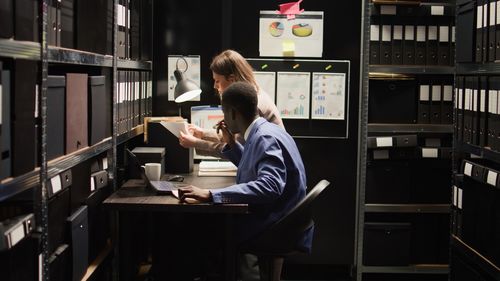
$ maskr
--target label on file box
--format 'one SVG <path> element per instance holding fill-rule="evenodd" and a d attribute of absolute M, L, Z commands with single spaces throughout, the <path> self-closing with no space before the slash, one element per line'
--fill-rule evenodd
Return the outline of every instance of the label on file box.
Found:
<path fill-rule="evenodd" d="M 485 102 L 486 100 L 486 90 L 481 90 L 480 93 L 480 112 L 485 112 L 486 110 Z"/>
<path fill-rule="evenodd" d="M 489 90 L 489 94 L 488 95 L 489 99 L 489 103 L 488 105 L 489 109 L 488 112 L 493 114 L 497 114 L 497 105 L 498 91 L 494 90 Z"/>
<path fill-rule="evenodd" d="M 424 26 L 417 26 L 417 32 L 416 41 L 419 42 L 425 42 L 426 40 L 426 27 Z"/>
<path fill-rule="evenodd" d="M 373 24 L 371 25 L 370 26 L 370 41 L 379 41 L 380 39 L 380 26 Z"/>
<path fill-rule="evenodd" d="M 489 5 L 489 26 L 494 26 L 496 25 L 495 10 L 496 10 L 495 5 L 496 2 L 495 1 L 491 1 Z"/>
<path fill-rule="evenodd" d="M 420 85 L 420 101 L 429 101 L 429 85 Z"/>
<path fill-rule="evenodd" d="M 483 7 L 483 12 L 484 10 L 483 17 L 483 25 L 481 26 L 486 27 L 488 26 L 487 16 L 488 4 L 484 4 Z"/>
<path fill-rule="evenodd" d="M 477 95 L 478 97 L 478 90 L 474 89 L 472 95 L 472 101 L 473 107 L 473 111 L 477 112 L 478 110 Z"/>
<path fill-rule="evenodd" d="M 499 5 L 500 3 L 497 3 L 496 8 L 496 23 L 500 24 L 500 5 Z"/>
<path fill-rule="evenodd" d="M 37 118 L 39 117 L 39 111 L 38 104 L 39 96 L 38 91 L 39 93 L 38 88 L 38 84 L 36 84 L 35 87 L 35 106 L 34 117 Z"/>
<path fill-rule="evenodd" d="M 431 15 L 435 15 L 440 16 L 444 15 L 444 6 L 431 6 Z"/>
<path fill-rule="evenodd" d="M 456 206 L 457 206 L 458 196 L 458 188 L 455 186 L 453 186 L 453 205 Z"/>
<path fill-rule="evenodd" d="M 394 5 L 382 5 L 380 9 L 380 14 L 383 15 L 396 15 L 396 6 Z"/>
<path fill-rule="evenodd" d="M 58 192 L 62 189 L 61 179 L 59 175 L 56 176 L 50 179 L 51 183 L 52 190 L 52 194 L 56 194 Z"/>
<path fill-rule="evenodd" d="M 0 83 L 0 126 L 3 122 L 2 121 L 2 103 L 3 97 L 2 90 L 2 86 Z"/>
<path fill-rule="evenodd" d="M 476 27 L 477 29 L 481 29 L 483 26 L 482 27 L 483 21 L 483 8 L 482 6 L 478 6 L 477 9 L 477 13 L 476 20 L 477 18 Z"/>
<path fill-rule="evenodd" d="M 21 240 L 25 237 L 24 226 L 25 225 L 21 223 L 14 229 L 9 233 L 9 239 L 10 241 L 9 246 L 12 247 L 14 246 Z"/>
<path fill-rule="evenodd" d="M 393 145 L 393 138 L 391 137 L 377 137 L 376 139 L 376 143 L 377 147 L 392 147 Z"/>
<path fill-rule="evenodd" d="M 439 42 L 449 42 L 449 27 L 447 26 L 440 26 L 439 29 Z"/>
<path fill-rule="evenodd" d="M 443 88 L 443 101 L 447 101 L 451 102 L 453 97 L 452 95 L 453 91 L 453 89 L 451 85 L 444 85 Z"/>
<path fill-rule="evenodd" d="M 439 85 L 433 85 L 432 88 L 432 101 L 440 101 L 441 99 L 441 86 Z"/>
<path fill-rule="evenodd" d="M 459 209 L 462 209 L 462 200 L 463 190 L 460 188 L 458 188 L 458 192 L 457 205 Z"/>
<path fill-rule="evenodd" d="M 104 157 L 102 160 L 103 168 L 101 169 L 105 170 L 108 169 L 108 161 L 107 157 Z"/>
<path fill-rule="evenodd" d="M 414 26 L 408 25 L 406 25 L 405 28 L 405 32 L 404 39 L 407 40 L 414 40 Z"/>
<path fill-rule="evenodd" d="M 40 281 L 44 280 L 43 275 L 43 255 L 41 252 L 38 256 L 38 281 Z"/>
<path fill-rule="evenodd" d="M 438 158 L 438 149 L 436 148 L 422 148 L 422 158 Z"/>
<path fill-rule="evenodd" d="M 90 179 L 90 190 L 91 192 L 95 190 L 95 178 L 91 176 Z"/>
<path fill-rule="evenodd" d="M 393 28 L 393 40 L 402 40 L 403 38 L 403 30 L 402 25 L 395 25 Z"/>
<path fill-rule="evenodd" d="M 488 169 L 487 178 L 487 183 L 493 186 L 496 186 L 497 178 L 498 174 L 496 172 L 489 170 Z"/>
<path fill-rule="evenodd" d="M 391 26 L 389 25 L 383 25 L 382 28 L 382 41 L 388 42 L 391 41 Z"/>
<path fill-rule="evenodd" d="M 453 43 L 455 43 L 455 26 L 452 26 L 451 41 Z"/>
<path fill-rule="evenodd" d="M 472 164 L 467 162 L 466 161 L 464 168 L 464 174 L 470 177 L 472 176 Z"/>
<path fill-rule="evenodd" d="M 463 93 L 463 89 L 459 89 L 458 92 L 458 109 L 463 109 L 463 97 L 464 99 Z"/>
<path fill-rule="evenodd" d="M 428 29 L 428 40 L 437 40 L 438 38 L 437 26 L 429 26 Z"/>

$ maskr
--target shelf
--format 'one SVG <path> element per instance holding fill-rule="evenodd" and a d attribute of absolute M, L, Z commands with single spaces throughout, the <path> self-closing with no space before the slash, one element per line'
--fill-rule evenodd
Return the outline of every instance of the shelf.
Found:
<path fill-rule="evenodd" d="M 446 74 L 453 75 L 455 68 L 452 66 L 432 66 L 410 65 L 370 65 L 369 68 L 370 75 L 377 73 L 386 73 L 409 74 Z"/>
<path fill-rule="evenodd" d="M 82 278 L 81 281 L 92 280 L 93 274 L 98 271 L 100 266 L 102 266 L 105 261 L 111 256 L 113 248 L 112 244 L 109 241 L 106 246 L 96 258 L 88 267 L 86 273 Z"/>
<path fill-rule="evenodd" d="M 496 74 L 500 73 L 500 61 L 496 61 L 495 63 L 491 62 L 492 63 L 458 63 L 456 69 L 456 74 L 464 74 L 468 75 L 477 74 Z"/>
<path fill-rule="evenodd" d="M 124 59 L 118 59 L 117 62 L 117 67 L 120 69 L 128 69 L 147 70 L 152 70 L 152 65 L 151 61 L 136 61 Z"/>
<path fill-rule="evenodd" d="M 376 123 L 368 124 L 368 133 L 396 133 L 394 134 L 403 133 L 453 133 L 453 125 L 449 124 L 398 124 Z"/>
<path fill-rule="evenodd" d="M 372 0 L 370 4 L 373 5 L 409 5 L 414 6 L 421 5 L 419 6 L 426 5 L 438 5 L 436 4 L 447 6 L 454 6 L 454 4 L 449 2 L 451 1 L 449 0 L 433 0 L 430 2 L 421 1 L 409 0 Z"/>
<path fill-rule="evenodd" d="M 117 137 L 117 144 L 120 144 L 127 141 L 132 138 L 142 134 L 144 133 L 144 125 L 141 124 L 133 128 L 133 129 L 126 133 L 122 134 Z"/>
<path fill-rule="evenodd" d="M 22 59 L 35 60 L 40 60 L 40 43 L 36 42 L 24 41 L 18 41 L 10 39 L 0 39 L 0 56 L 5 57 Z"/>
<path fill-rule="evenodd" d="M 445 214 L 450 212 L 450 204 L 365 204 L 365 212 L 372 213 L 436 213 Z"/>
<path fill-rule="evenodd" d="M 62 157 L 52 160 L 48 162 L 48 173 L 47 178 L 50 179 L 58 174 L 71 168 L 108 150 L 112 148 L 111 137 L 109 137 L 99 143 L 87 148 L 81 149 L 71 154 L 62 156 Z"/>
<path fill-rule="evenodd" d="M 496 280 L 500 280 L 500 268 L 487 258 L 481 255 L 480 253 L 456 236 L 452 234 L 451 244 L 454 248 L 458 250 L 465 255 L 468 259 L 476 264 L 487 273 L 492 276 Z"/>
<path fill-rule="evenodd" d="M 403 266 L 362 266 L 362 273 L 391 273 L 412 274 L 449 274 L 449 266 L 445 264 L 415 264 L 417 265 Z"/>
<path fill-rule="evenodd" d="M 468 153 L 473 154 L 485 159 L 500 163 L 500 152 L 497 152 L 492 150 L 488 148 L 481 147 L 474 145 L 465 143 L 461 143 L 463 144 L 460 144 L 460 151 Z"/>
<path fill-rule="evenodd" d="M 9 178 L 1 182 L 0 189 L 0 202 L 8 199 L 22 192 L 33 188 L 39 184 L 39 180 L 40 174 L 39 168 L 23 175 L 13 178 Z"/>
<path fill-rule="evenodd" d="M 53 46 L 48 46 L 48 62 L 53 63 L 73 64 L 86 65 L 108 67 L 113 67 L 113 57 L 109 55 L 104 55 L 93 53 L 77 50 L 64 48 Z"/>

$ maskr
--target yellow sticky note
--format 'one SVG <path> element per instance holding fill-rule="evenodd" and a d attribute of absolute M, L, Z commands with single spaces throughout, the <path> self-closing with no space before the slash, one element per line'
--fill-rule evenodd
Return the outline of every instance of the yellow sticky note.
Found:
<path fill-rule="evenodd" d="M 292 40 L 287 39 L 282 41 L 282 46 L 283 56 L 294 56 L 295 48 L 295 44 L 293 40 Z"/>

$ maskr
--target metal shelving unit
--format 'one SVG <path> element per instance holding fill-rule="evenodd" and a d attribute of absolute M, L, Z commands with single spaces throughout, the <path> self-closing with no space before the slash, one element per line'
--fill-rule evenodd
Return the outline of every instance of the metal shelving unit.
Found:
<path fill-rule="evenodd" d="M 146 70 L 152 70 L 152 65 L 151 61 L 138 61 L 122 59 L 118 59 L 117 63 L 117 67 L 120 69 L 127 69 Z"/>
<path fill-rule="evenodd" d="M 441 133 L 446 134 L 453 133 L 453 125 L 449 124 L 399 124 L 377 123 L 368 123 L 368 133 Z"/>
<path fill-rule="evenodd" d="M 118 145 L 123 143 L 135 137 L 143 134 L 144 132 L 144 125 L 140 125 L 133 128 L 133 129 L 128 132 L 117 136 L 117 143 Z"/>
<path fill-rule="evenodd" d="M 48 61 L 51 63 L 56 63 L 78 65 L 84 65 L 106 67 L 113 67 L 113 56 L 99 54 L 77 50 L 58 47 L 52 46 L 48 46 Z"/>
<path fill-rule="evenodd" d="M 492 261 L 482 255 L 471 246 L 466 243 L 456 236 L 452 234 L 451 239 L 451 244 L 454 248 L 458 250 L 464 255 L 472 262 L 477 265 L 491 276 L 496 280 L 500 280 L 500 267 L 496 266 Z"/>
<path fill-rule="evenodd" d="M 500 61 L 496 61 L 493 63 L 457 63 L 456 70 L 456 74 L 460 75 L 463 74 L 471 75 L 472 74 L 482 75 L 487 74 L 496 74 L 500 73 Z"/>
<path fill-rule="evenodd" d="M 22 41 L 18 41 L 10 39 L 0 39 L 0 56 L 2 57 L 33 60 L 39 61 L 41 56 L 41 47 L 40 43 L 34 42 Z"/>
<path fill-rule="evenodd" d="M 407 74 L 427 74 L 431 75 L 436 74 L 441 75 L 445 74 L 452 75 L 455 69 L 453 66 L 430 66 L 408 65 L 370 65 L 369 68 L 370 75 L 377 73 L 384 73 Z"/>
<path fill-rule="evenodd" d="M 370 213 L 438 213 L 443 214 L 450 213 L 450 204 L 365 204 L 365 212 Z"/>
<path fill-rule="evenodd" d="M 396 274 L 449 274 L 449 269 L 448 265 L 432 264 L 418 264 L 420 265 L 402 266 L 363 266 L 363 273 L 388 273 L 388 272 Z"/>
<path fill-rule="evenodd" d="M 460 144 L 460 150 L 463 152 L 469 153 L 480 157 L 489 160 L 496 162 L 500 162 L 500 152 L 494 151 L 488 148 L 487 148 L 465 143 Z"/>

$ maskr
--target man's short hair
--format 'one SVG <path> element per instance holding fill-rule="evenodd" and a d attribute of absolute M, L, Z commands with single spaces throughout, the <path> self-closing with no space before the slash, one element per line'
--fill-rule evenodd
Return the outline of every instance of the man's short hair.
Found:
<path fill-rule="evenodd" d="M 249 83 L 245 82 L 233 82 L 229 87 L 225 89 L 222 95 L 221 101 L 222 107 L 231 107 L 238 111 L 245 119 L 249 120 L 253 120 L 258 113 L 258 101 L 257 92 L 254 86 Z"/>

